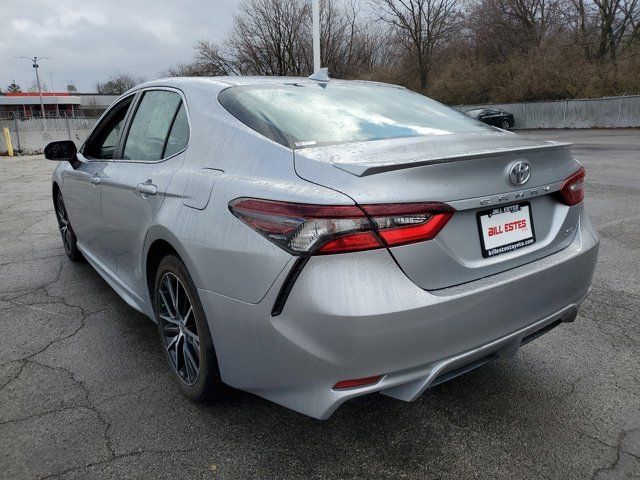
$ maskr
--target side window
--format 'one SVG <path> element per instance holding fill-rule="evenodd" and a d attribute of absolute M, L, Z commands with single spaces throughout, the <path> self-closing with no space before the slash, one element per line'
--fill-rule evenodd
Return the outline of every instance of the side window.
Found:
<path fill-rule="evenodd" d="M 133 96 L 124 100 L 119 104 L 115 106 L 111 110 L 94 131 L 91 137 L 87 142 L 82 153 L 88 158 L 95 159 L 113 159 L 115 150 L 117 147 L 122 131 L 126 114 L 131 104 Z"/>
<path fill-rule="evenodd" d="M 156 161 L 161 159 L 169 131 L 181 102 L 181 96 L 174 92 L 158 90 L 145 92 L 138 106 L 127 136 L 122 159 L 129 160 Z"/>
<path fill-rule="evenodd" d="M 189 125 L 184 104 L 181 104 L 176 116 L 168 137 L 163 155 L 161 156 L 164 158 L 171 156 L 179 152 L 185 148 L 189 140 L 190 131 L 189 129 Z"/>

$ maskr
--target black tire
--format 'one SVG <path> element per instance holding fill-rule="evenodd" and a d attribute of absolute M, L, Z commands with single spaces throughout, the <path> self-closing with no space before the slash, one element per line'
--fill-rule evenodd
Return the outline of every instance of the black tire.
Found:
<path fill-rule="evenodd" d="M 184 395 L 196 402 L 215 400 L 225 389 L 221 379 L 212 338 L 202 306 L 194 283 L 183 261 L 177 255 L 171 254 L 166 256 L 161 260 L 156 272 L 154 284 L 154 307 L 161 344 L 168 364 L 173 376 Z M 185 290 L 193 312 L 180 327 L 163 319 L 168 311 L 160 292 L 161 284 L 165 276 L 169 279 L 177 278 Z M 183 368 L 180 369 L 178 350 L 180 346 L 180 340 L 176 341 L 175 352 L 170 352 L 168 345 L 171 333 L 167 333 L 169 328 L 183 332 L 186 328 L 193 332 L 193 319 L 197 329 L 196 333 L 199 340 L 197 349 L 199 354 L 197 380 L 190 382 L 185 378 L 187 370 L 187 358 L 183 357 Z M 194 345 L 186 335 L 182 335 L 182 348 L 194 352 Z M 163 292 L 166 298 L 165 290 L 163 285 Z M 178 302 L 177 312 L 180 307 Z M 161 316 L 164 311 L 165 315 Z"/>
<path fill-rule="evenodd" d="M 82 255 L 77 246 L 77 238 L 70 222 L 61 192 L 57 191 L 55 197 L 54 206 L 60 233 L 66 253 L 69 259 L 75 262 L 81 261 L 83 259 Z"/>
<path fill-rule="evenodd" d="M 501 122 L 501 128 L 504 130 L 508 130 L 510 129 L 510 125 L 508 119 L 507 121 L 506 119 Z"/>

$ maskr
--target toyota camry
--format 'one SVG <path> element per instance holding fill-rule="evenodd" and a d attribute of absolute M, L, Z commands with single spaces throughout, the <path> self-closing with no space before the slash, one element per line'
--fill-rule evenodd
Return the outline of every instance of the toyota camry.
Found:
<path fill-rule="evenodd" d="M 65 251 L 71 260 L 85 259 L 127 303 L 157 323 L 160 345 L 181 391 L 195 402 L 224 395 L 224 384 L 253 393 L 304 414 L 324 420 L 349 398 L 376 392 L 405 401 L 414 400 L 427 389 L 500 357 L 512 357 L 519 347 L 559 325 L 575 320 L 578 307 L 588 293 L 598 253 L 598 237 L 583 208 L 585 169 L 572 157 L 569 144 L 531 140 L 490 126 L 404 88 L 371 82 L 300 78 L 217 77 L 164 79 L 143 84 L 123 95 L 105 112 L 79 151 L 72 142 L 52 142 L 44 151 L 48 159 L 60 161 L 53 175 L 52 195 Z"/>

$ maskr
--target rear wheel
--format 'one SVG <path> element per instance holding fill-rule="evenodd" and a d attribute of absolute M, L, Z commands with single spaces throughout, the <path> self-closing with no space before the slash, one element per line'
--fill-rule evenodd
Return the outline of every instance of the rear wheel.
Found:
<path fill-rule="evenodd" d="M 504 130 L 509 130 L 510 126 L 508 120 L 507 121 L 506 119 L 501 122 L 501 128 Z"/>
<path fill-rule="evenodd" d="M 57 191 L 55 199 L 55 208 L 59 229 L 67 256 L 73 261 L 78 261 L 82 259 L 82 256 L 77 247 L 77 239 L 70 222 L 61 192 Z"/>
<path fill-rule="evenodd" d="M 198 297 L 197 290 L 182 260 L 178 256 L 171 254 L 162 259 L 157 270 L 155 280 L 154 301 L 159 333 L 166 358 L 180 389 L 186 396 L 195 401 L 202 401 L 214 399 L 223 389 L 212 339 L 203 309 Z"/>

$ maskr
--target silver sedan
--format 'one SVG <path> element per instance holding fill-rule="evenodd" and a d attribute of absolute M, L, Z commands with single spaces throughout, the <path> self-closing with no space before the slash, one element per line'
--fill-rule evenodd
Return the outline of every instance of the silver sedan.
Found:
<path fill-rule="evenodd" d="M 512 357 L 519 347 L 564 322 L 573 321 L 590 287 L 598 252 L 598 235 L 582 208 L 584 169 L 571 155 L 568 144 L 534 141 L 491 127 L 404 88 L 371 82 L 282 78 L 224 77 L 158 80 L 139 86 L 124 95 L 107 110 L 78 152 L 73 142 L 53 142 L 44 150 L 47 158 L 61 161 L 53 176 L 52 193 L 64 246 L 71 260 L 86 259 L 127 303 L 157 322 L 160 341 L 173 375 L 184 394 L 195 401 L 221 396 L 225 383 L 319 419 L 328 418 L 340 404 L 353 397 L 376 392 L 409 402 L 427 389 L 499 357 Z"/>

